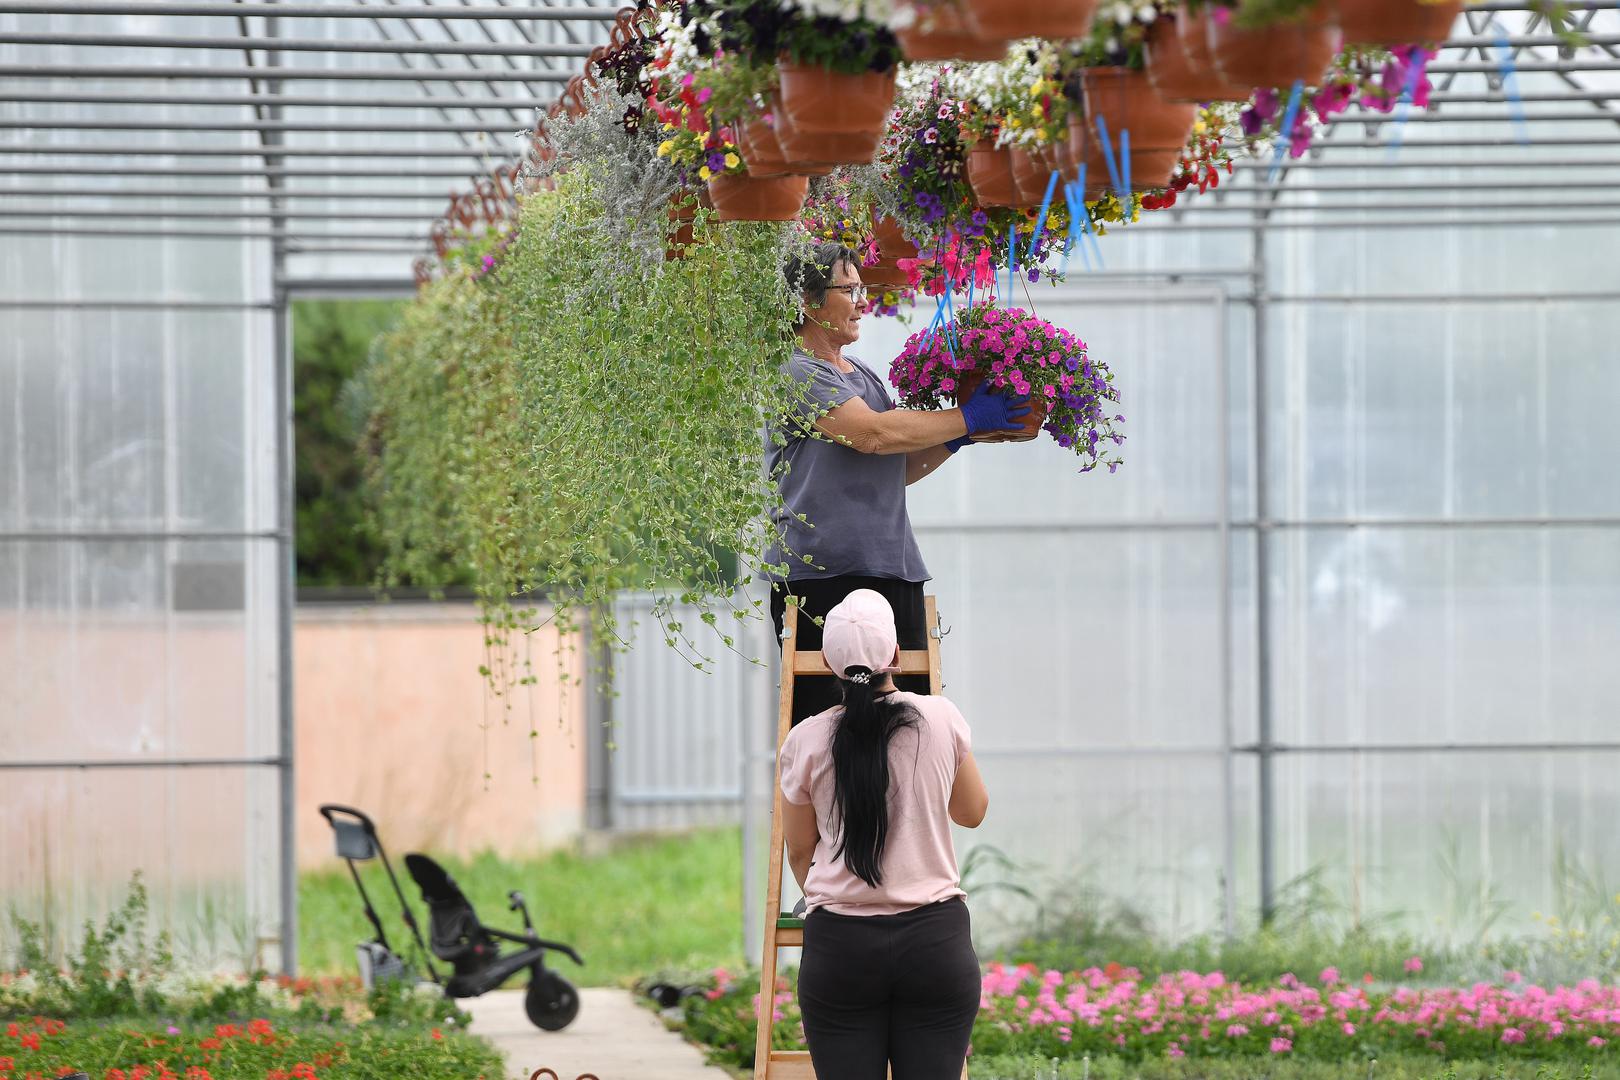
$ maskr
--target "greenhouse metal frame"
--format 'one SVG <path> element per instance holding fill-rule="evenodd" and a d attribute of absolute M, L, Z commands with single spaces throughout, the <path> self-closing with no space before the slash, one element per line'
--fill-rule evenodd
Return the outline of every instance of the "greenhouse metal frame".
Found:
<path fill-rule="evenodd" d="M 446 200 L 418 182 L 443 180 L 454 191 L 522 155 L 508 150 L 579 67 L 617 12 L 605 7 L 397 1 L 327 3 L 11 0 L 0 7 L 0 236 L 139 238 L 268 242 L 270 299 L 233 302 L 137 297 L 101 299 L 0 298 L 0 310 L 264 311 L 270 315 L 275 363 L 275 528 L 243 531 L 9 531 L 0 541 L 39 544 L 121 540 L 274 542 L 276 550 L 277 752 L 237 757 L 57 758 L 0 760 L 0 772 L 122 769 L 269 768 L 278 774 L 280 963 L 297 970 L 291 667 L 294 590 L 289 303 L 302 296 L 407 296 L 414 282 L 390 268 L 428 248 L 427 228 Z M 1606 29 L 1613 3 L 1581 0 L 1564 5 L 1585 41 L 1574 46 L 1529 5 L 1493 0 L 1467 9 L 1467 27 L 1428 69 L 1437 84 L 1427 112 L 1381 115 L 1355 111 L 1338 118 L 1302 160 L 1240 163 L 1236 182 L 1152 216 L 1134 234 L 1248 233 L 1250 254 L 1245 266 L 1089 270 L 1084 277 L 1103 285 L 1143 281 L 1206 288 L 1253 311 L 1252 461 L 1268 461 L 1267 313 L 1275 304 L 1620 301 L 1620 289 L 1401 294 L 1276 292 L 1270 287 L 1267 236 L 1296 230 L 1489 229 L 1620 223 L 1620 84 L 1620 21 Z M 1276 893 L 1273 762 L 1290 754 L 1620 750 L 1619 740 L 1294 745 L 1273 736 L 1266 535 L 1315 529 L 1532 527 L 1620 529 L 1620 516 L 1338 517 L 1283 518 L 1271 513 L 1264 481 L 1253 485 L 1254 515 L 1225 513 L 1219 521 L 1129 520 L 1055 524 L 1071 531 L 1214 529 L 1255 535 L 1257 739 L 1223 746 L 1228 771 L 1236 754 L 1257 762 L 1260 906 L 1269 913 Z M 116 33 L 72 20 L 123 17 L 234 19 L 236 35 Z M 1488 171 L 1491 182 L 1458 201 L 1435 200 L 1425 184 L 1400 182 L 1408 170 L 1450 167 Z M 336 40 L 284 34 L 284 21 L 311 17 L 370 27 L 371 36 Z M 252 134 L 244 145 L 172 145 L 132 142 L 124 132 Z M 436 143 L 385 148 L 299 143 L 298 136 L 427 135 Z M 125 107 L 127 112 L 67 120 L 29 110 L 70 105 Z M 149 49 L 206 55 L 206 64 L 137 62 Z M 1560 89 L 1517 93 L 1520 74 L 1551 75 Z M 1333 183 L 1340 169 L 1374 170 L 1385 177 L 1376 184 Z M 1469 131 L 1506 118 L 1521 124 L 1517 139 Z M 151 119 L 142 110 L 174 106 L 194 110 L 185 120 Z M 163 84 L 200 79 L 218 92 L 170 92 Z M 1464 121 L 1457 136 L 1425 138 L 1435 122 Z M 70 60 L 43 63 L 33 53 L 53 47 L 73 51 Z M 68 202 L 118 199 L 114 208 L 74 209 Z M 14 29 L 37 16 L 51 21 L 46 32 Z M 371 189 L 402 176 L 418 183 L 409 189 Z M 1483 90 L 1456 88 L 1463 76 L 1484 76 Z M 337 94 L 327 87 L 367 83 L 364 94 Z M 1222 650 L 1231 656 L 1233 620 L 1227 612 Z M 194 190 L 174 183 L 210 179 L 224 186 Z M 185 199 L 185 208 L 145 206 L 152 199 Z M 107 64 L 82 60 L 96 50 L 115 50 Z M 109 171 L 137 181 L 132 187 L 105 183 Z M 1108 753 L 1108 747 L 1064 747 L 1062 753 Z M 353 59 L 379 58 L 389 66 L 357 66 Z M 1557 166 L 1560 178 L 1530 175 Z M 1225 919 L 1233 920 L 1229 880 Z"/>

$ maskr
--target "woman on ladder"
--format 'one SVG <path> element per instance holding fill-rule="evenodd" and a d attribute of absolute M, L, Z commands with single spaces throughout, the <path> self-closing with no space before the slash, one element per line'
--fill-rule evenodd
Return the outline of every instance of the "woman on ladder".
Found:
<path fill-rule="evenodd" d="M 950 830 L 951 821 L 972 829 L 984 820 L 989 797 L 970 749 L 970 731 L 960 712 L 947 698 L 896 691 L 890 674 L 898 669 L 899 654 L 893 609 L 878 592 L 854 590 L 826 616 L 821 649 L 842 693 L 842 703 L 794 726 L 781 748 L 779 761 L 789 864 L 807 900 L 798 994 L 812 1064 L 819 1080 L 883 1080 L 888 1067 L 894 1080 L 944 1080 L 960 1076 L 981 994 L 981 978 Z"/>

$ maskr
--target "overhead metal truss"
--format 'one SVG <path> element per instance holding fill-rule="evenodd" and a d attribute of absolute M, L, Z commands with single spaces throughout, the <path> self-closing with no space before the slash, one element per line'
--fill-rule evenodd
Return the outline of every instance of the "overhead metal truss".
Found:
<path fill-rule="evenodd" d="M 22 19 L 0 24 L 0 45 L 58 45 L 121 50 L 113 64 L 27 62 L 0 65 L 0 235 L 71 230 L 98 235 L 127 234 L 200 236 L 199 222 L 271 223 L 271 231 L 223 230 L 214 235 L 326 243 L 344 241 L 418 244 L 446 196 L 406 190 L 372 191 L 375 183 L 472 179 L 523 155 L 522 134 L 555 99 L 550 89 L 572 77 L 617 12 L 612 7 L 406 0 L 216 3 L 181 0 L 15 0 L 0 3 L 0 16 L 47 15 L 83 20 L 48 32 Z M 1192 229 L 1460 226 L 1608 220 L 1620 205 L 1606 193 L 1620 184 L 1620 86 L 1605 73 L 1620 71 L 1620 24 L 1608 0 L 1579 0 L 1559 5 L 1570 23 L 1553 28 L 1545 15 L 1513 0 L 1471 5 L 1467 24 L 1428 68 L 1437 86 L 1427 109 L 1385 114 L 1352 110 L 1333 119 L 1306 158 L 1285 163 L 1278 183 L 1268 161 L 1240 161 L 1230 182 L 1213 192 L 1188 197 L 1143 225 Z M 115 34 L 101 17 L 137 14 L 199 19 L 192 34 Z M 1452 193 L 1394 180 L 1410 169 L 1456 169 L 1472 181 Z M 1561 86 L 1512 96 L 1503 85 L 1504 55 L 1518 74 L 1553 74 Z M 294 21 L 317 17 L 369 24 L 373 37 L 329 37 Z M 1346 170 L 1388 172 L 1390 180 L 1372 183 L 1310 183 L 1309 175 Z M 422 228 L 361 239 L 341 222 L 421 222 Z M 129 121 L 70 114 L 74 105 L 131 105 Z M 1541 208 L 1505 201 L 1529 191 L 1567 192 L 1574 198 Z M 242 65 L 175 62 L 188 53 L 236 52 Z M 139 179 L 240 182 L 243 189 L 165 187 Z M 177 81 L 242 84 L 221 95 L 167 87 Z M 405 205 L 346 212 L 359 199 L 416 201 L 420 216 Z M 400 135 L 410 142 L 357 146 L 363 135 Z M 135 183 L 77 184 L 110 172 Z M 220 132 L 251 136 L 251 141 L 219 143 Z M 1579 49 L 1554 30 L 1582 32 Z M 1506 197 L 1501 203 L 1479 198 L 1493 188 Z M 118 200 L 111 206 L 80 202 L 99 197 Z M 377 83 L 377 92 L 343 84 Z M 327 56 L 355 58 L 333 67 Z M 19 200 L 53 199 L 48 207 Z"/>

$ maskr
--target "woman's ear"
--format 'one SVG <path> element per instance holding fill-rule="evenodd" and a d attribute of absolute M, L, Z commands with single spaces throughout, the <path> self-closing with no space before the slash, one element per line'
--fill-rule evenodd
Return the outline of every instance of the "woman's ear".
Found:
<path fill-rule="evenodd" d="M 898 670 L 901 666 L 900 658 L 901 656 L 901 649 L 897 643 L 894 654 L 889 666 Z"/>

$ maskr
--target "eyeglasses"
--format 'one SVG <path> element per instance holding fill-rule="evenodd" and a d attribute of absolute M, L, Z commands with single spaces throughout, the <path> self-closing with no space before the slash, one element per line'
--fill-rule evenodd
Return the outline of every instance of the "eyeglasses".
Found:
<path fill-rule="evenodd" d="M 868 293 L 865 284 L 847 284 L 845 285 L 829 286 L 828 291 L 846 291 L 853 302 L 860 303 L 867 299 Z"/>

